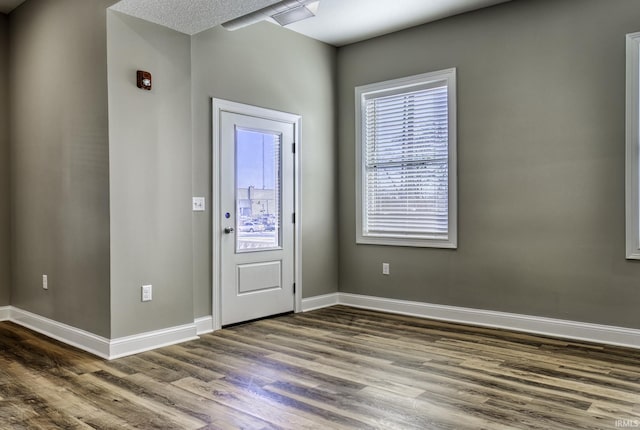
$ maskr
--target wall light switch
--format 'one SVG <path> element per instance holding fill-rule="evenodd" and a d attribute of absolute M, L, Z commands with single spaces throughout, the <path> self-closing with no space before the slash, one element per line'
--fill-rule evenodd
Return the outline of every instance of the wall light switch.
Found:
<path fill-rule="evenodd" d="M 44 274 L 42 276 L 42 288 L 46 290 L 48 290 L 48 276 Z"/>
<path fill-rule="evenodd" d="M 193 211 L 205 211 L 205 197 L 193 197 L 192 202 Z"/>
<path fill-rule="evenodd" d="M 142 302 L 147 302 L 152 300 L 152 285 L 143 285 L 142 288 Z"/>
<path fill-rule="evenodd" d="M 389 275 L 390 273 L 390 267 L 389 263 L 382 263 L 382 274 L 385 275 Z"/>

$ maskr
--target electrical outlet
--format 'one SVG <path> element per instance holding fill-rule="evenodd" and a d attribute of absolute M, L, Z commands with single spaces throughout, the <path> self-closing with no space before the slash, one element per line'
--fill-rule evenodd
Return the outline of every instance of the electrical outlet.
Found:
<path fill-rule="evenodd" d="M 390 275 L 390 264 L 388 263 L 382 263 L 382 274 L 385 275 Z"/>
<path fill-rule="evenodd" d="M 142 302 L 147 302 L 152 300 L 152 285 L 143 285 L 142 288 Z"/>
<path fill-rule="evenodd" d="M 42 277 L 42 287 L 44 290 L 48 290 L 48 276 L 45 274 L 43 274 Z"/>

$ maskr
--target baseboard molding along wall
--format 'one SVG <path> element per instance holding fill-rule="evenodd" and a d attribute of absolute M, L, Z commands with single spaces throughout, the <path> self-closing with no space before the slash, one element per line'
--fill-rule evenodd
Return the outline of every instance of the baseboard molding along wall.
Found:
<path fill-rule="evenodd" d="M 198 339 L 196 332 L 196 323 L 179 326 L 129 336 L 110 340 L 110 350 L 109 359 L 115 359 L 147 351 L 158 348 L 183 342 Z"/>
<path fill-rule="evenodd" d="M 54 339 L 106 359 L 110 358 L 110 348 L 108 339 L 68 325 L 13 307 L 11 307 L 9 320 L 15 323 Z"/>
<path fill-rule="evenodd" d="M 196 331 L 197 335 L 201 335 L 213 332 L 214 331 L 213 326 L 213 316 L 207 316 L 205 317 L 195 318 Z"/>
<path fill-rule="evenodd" d="M 0 307 L 0 321 L 6 321 L 10 319 L 11 306 L 5 306 L 4 307 Z"/>
<path fill-rule="evenodd" d="M 348 306 L 444 321 L 511 330 L 560 338 L 592 342 L 640 349 L 640 330 L 627 328 L 493 311 L 384 298 L 346 293 L 333 293 L 302 299 L 302 308 L 304 312 L 339 304 Z M 11 306 L 0 307 L 0 321 L 10 321 L 105 359 L 114 359 L 166 346 L 196 339 L 200 335 L 213 331 L 213 320 L 211 316 L 196 318 L 195 323 L 113 339 L 108 339 L 94 334 Z"/>
<path fill-rule="evenodd" d="M 640 349 L 640 330 L 628 328 L 525 315 L 460 307 L 431 304 L 419 302 L 391 299 L 346 293 L 335 293 L 308 298 L 302 300 L 303 312 L 339 304 L 359 308 L 420 317 L 437 320 L 511 330 L 560 338 L 592 342 Z"/>
<path fill-rule="evenodd" d="M 331 293 L 302 299 L 302 311 L 306 312 L 339 304 L 339 293 Z"/>
<path fill-rule="evenodd" d="M 198 331 L 196 322 L 190 324 L 113 339 L 108 339 L 74 327 L 13 307 L 2 307 L 0 311 L 0 320 L 8 320 L 37 332 L 105 359 L 113 359 L 135 354 L 161 347 L 196 339 Z M 206 326 L 206 322 L 201 323 L 202 327 Z"/>

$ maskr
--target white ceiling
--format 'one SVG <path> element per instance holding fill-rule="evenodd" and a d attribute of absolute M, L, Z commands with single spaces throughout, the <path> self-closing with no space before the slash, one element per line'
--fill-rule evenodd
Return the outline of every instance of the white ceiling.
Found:
<path fill-rule="evenodd" d="M 287 28 L 313 38 L 336 46 L 340 46 L 396 31 L 461 13 L 505 2 L 511 0 L 321 0 L 317 16 L 287 26 Z M 192 35 L 225 22 L 278 2 L 278 0 L 122 0 L 111 8 L 123 13 L 162 25 L 184 33 Z"/>
<path fill-rule="evenodd" d="M 8 14 L 10 12 L 19 5 L 23 3 L 26 0 L 0 0 L 0 13 Z"/>
<path fill-rule="evenodd" d="M 505 2 L 511 0 L 321 0 L 317 16 L 306 20 L 291 24 L 287 28 L 336 46 L 340 46 L 389 33 L 473 10 Z"/>
<path fill-rule="evenodd" d="M 287 28 L 321 41 L 337 46 L 341 46 L 473 10 L 505 2 L 511 0 L 321 0 L 317 16 L 312 18 L 289 25 Z M 273 4 L 280 0 L 122 0 L 111 7 L 117 11 L 171 28 L 177 31 L 191 35 Z M 0 13 L 8 13 L 26 0 L 0 0 Z"/>
<path fill-rule="evenodd" d="M 111 7 L 110 9 L 164 26 L 189 35 L 195 34 L 227 21 L 276 3 L 281 0 L 147 0 L 122 0 Z"/>

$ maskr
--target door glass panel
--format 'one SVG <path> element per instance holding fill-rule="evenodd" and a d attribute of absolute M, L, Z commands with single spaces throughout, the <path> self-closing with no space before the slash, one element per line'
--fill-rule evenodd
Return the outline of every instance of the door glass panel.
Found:
<path fill-rule="evenodd" d="M 280 163 L 281 157 L 281 135 L 274 133 L 240 128 L 236 127 L 235 137 L 236 153 L 235 159 L 236 185 L 236 252 L 245 252 L 280 249 L 281 213 L 280 185 L 281 169 Z"/>

